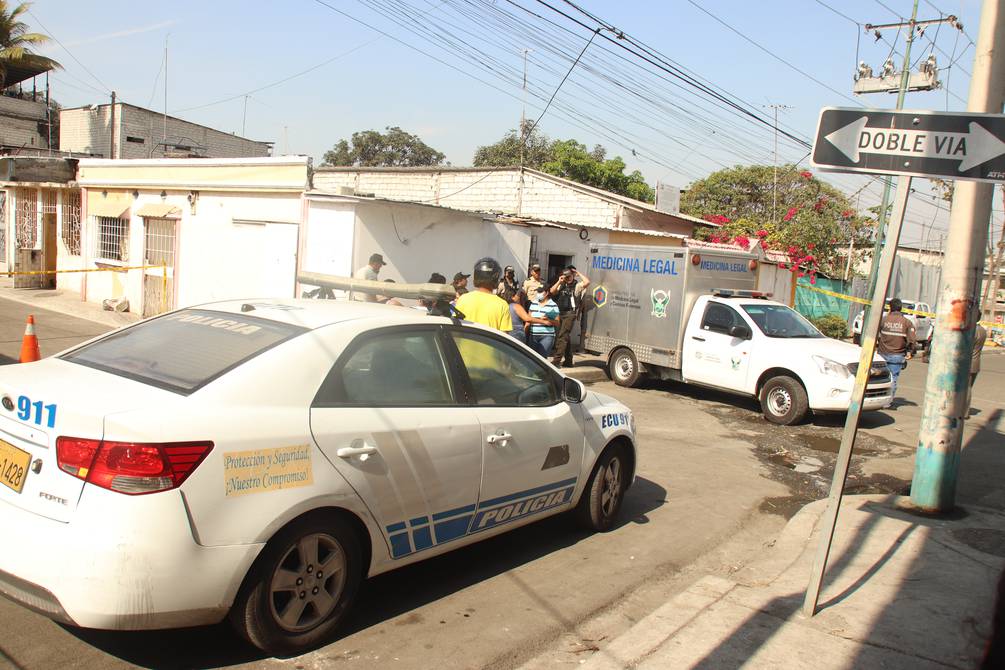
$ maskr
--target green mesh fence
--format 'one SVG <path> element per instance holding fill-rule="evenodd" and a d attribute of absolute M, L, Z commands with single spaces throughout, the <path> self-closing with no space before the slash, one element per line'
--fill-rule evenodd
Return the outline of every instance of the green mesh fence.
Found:
<path fill-rule="evenodd" d="M 830 314 L 836 314 L 847 320 L 849 309 L 853 303 L 843 299 L 812 290 L 808 280 L 804 278 L 800 278 L 797 283 L 795 302 L 795 310 L 808 318 L 817 318 Z M 817 277 L 813 287 L 845 295 L 850 295 L 850 285 L 840 280 Z"/>

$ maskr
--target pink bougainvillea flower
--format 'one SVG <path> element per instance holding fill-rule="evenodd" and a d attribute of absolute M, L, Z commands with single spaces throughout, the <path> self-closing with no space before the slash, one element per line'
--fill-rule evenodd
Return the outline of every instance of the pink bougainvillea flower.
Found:
<path fill-rule="evenodd" d="M 851 210 L 845 210 L 841 212 L 841 217 L 847 219 L 851 218 L 853 215 L 853 211 Z"/>
<path fill-rule="evenodd" d="M 809 250 L 813 250 L 815 248 L 815 244 L 813 243 L 808 243 L 807 245 L 807 249 Z"/>
<path fill-rule="evenodd" d="M 721 236 L 712 236 L 709 240 L 713 243 L 721 243 L 722 239 Z"/>
<path fill-rule="evenodd" d="M 816 283 L 816 277 L 815 275 L 811 275 L 810 280 L 809 279 L 811 285 Z"/>
<path fill-rule="evenodd" d="M 803 171 L 799 173 L 801 177 L 808 180 L 812 178 L 812 172 L 808 171 Z"/>
<path fill-rule="evenodd" d="M 744 249 L 749 249 L 750 245 L 750 241 L 748 237 L 741 235 L 737 235 L 734 239 L 734 243 Z"/>
<path fill-rule="evenodd" d="M 786 264 L 784 263 L 779 263 L 778 265 L 779 269 L 786 270 L 784 269 L 788 269 Z"/>
<path fill-rule="evenodd" d="M 760 244 L 763 249 L 767 250 L 770 246 L 769 242 L 765 239 L 761 240 Z"/>
<path fill-rule="evenodd" d="M 789 246 L 787 250 L 787 252 L 790 256 L 794 256 L 798 254 L 799 250 L 796 246 Z"/>
<path fill-rule="evenodd" d="M 761 229 L 755 232 L 756 236 L 760 238 L 764 238 L 768 236 L 769 234 L 767 230 L 765 229 Z"/>
<path fill-rule="evenodd" d="M 789 221 L 795 216 L 798 211 L 798 208 L 794 207 L 789 209 L 783 217 L 783 221 Z"/>
<path fill-rule="evenodd" d="M 798 277 L 804 277 L 806 273 L 802 271 L 801 271 L 798 273 Z"/>

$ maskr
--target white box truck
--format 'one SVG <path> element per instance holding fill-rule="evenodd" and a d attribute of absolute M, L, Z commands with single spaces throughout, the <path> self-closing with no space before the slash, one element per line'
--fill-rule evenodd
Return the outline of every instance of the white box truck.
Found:
<path fill-rule="evenodd" d="M 688 241 L 683 247 L 604 245 L 592 246 L 587 273 L 593 283 L 590 289 L 595 308 L 590 312 L 586 348 L 607 358 L 609 375 L 618 385 L 633 386 L 642 375 L 720 389 L 757 398 L 768 421 L 785 425 L 801 421 L 808 412 L 847 412 L 861 351 L 859 346 L 826 337 L 796 311 L 755 291 L 759 263 L 756 255 L 731 248 Z M 891 404 L 891 376 L 885 362 L 877 354 L 872 365 L 862 410 L 878 410 Z"/>

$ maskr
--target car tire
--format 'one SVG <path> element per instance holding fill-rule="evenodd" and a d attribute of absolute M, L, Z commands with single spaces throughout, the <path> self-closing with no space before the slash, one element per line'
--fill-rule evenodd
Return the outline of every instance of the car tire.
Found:
<path fill-rule="evenodd" d="M 326 514 L 314 514 L 299 518 L 284 528 L 269 541 L 247 575 L 230 612 L 230 621 L 239 634 L 261 650 L 274 655 L 301 653 L 328 639 L 349 609 L 360 584 L 362 572 L 360 543 L 356 533 L 339 517 Z"/>
<path fill-rule="evenodd" d="M 612 446 L 606 449 L 598 460 L 576 507 L 575 514 L 578 524 L 587 530 L 605 532 L 611 529 L 622 505 L 625 491 L 627 487 L 628 464 L 624 447 Z"/>
<path fill-rule="evenodd" d="M 636 385 L 640 377 L 641 373 L 637 358 L 631 350 L 626 348 L 619 348 L 614 352 L 609 360 L 608 367 L 610 377 L 617 385 L 625 387 L 632 387 Z"/>
<path fill-rule="evenodd" d="M 808 409 L 808 400 L 806 392 L 801 383 L 792 377 L 783 375 L 771 378 L 762 386 L 759 397 L 764 416 L 770 422 L 781 425 L 791 425 L 800 421 L 806 416 Z"/>

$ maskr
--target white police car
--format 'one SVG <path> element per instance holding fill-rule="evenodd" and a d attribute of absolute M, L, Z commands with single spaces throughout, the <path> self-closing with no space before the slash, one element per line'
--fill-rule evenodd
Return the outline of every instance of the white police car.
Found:
<path fill-rule="evenodd" d="M 59 622 L 101 629 L 149 629 L 210 624 L 228 617 L 255 646 L 278 654 L 298 651 L 327 639 L 348 611 L 361 580 L 570 509 L 593 530 L 610 529 L 636 469 L 634 422 L 628 408 L 565 377 L 530 350 L 498 332 L 409 309 L 356 302 L 271 300 L 223 302 L 176 311 L 103 336 L 42 362 L 0 368 L 0 588 L 2 594 Z"/>

